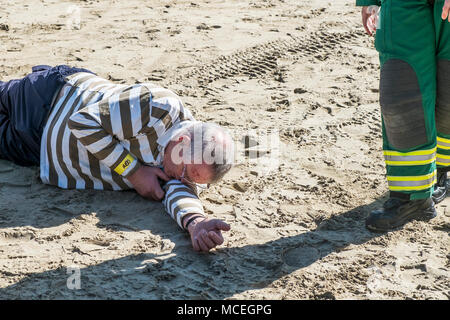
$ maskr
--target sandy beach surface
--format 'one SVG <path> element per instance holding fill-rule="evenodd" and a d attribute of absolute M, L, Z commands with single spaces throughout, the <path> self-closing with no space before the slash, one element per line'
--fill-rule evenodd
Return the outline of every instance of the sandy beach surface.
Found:
<path fill-rule="evenodd" d="M 365 216 L 387 199 L 378 98 L 379 64 L 372 38 L 364 34 L 359 10 L 350 0 L 279 0 L 81 1 L 2 1 L 0 7 L 0 77 L 2 81 L 22 77 L 38 64 L 66 64 L 87 68 L 116 83 L 154 82 L 178 93 L 198 120 L 215 122 L 229 129 L 240 147 L 240 160 L 223 182 L 200 195 L 207 213 L 231 224 L 232 230 L 225 234 L 225 243 L 209 254 L 199 254 L 192 250 L 189 238 L 164 211 L 162 204 L 144 200 L 134 192 L 63 190 L 40 183 L 38 168 L 24 168 L 0 159 L 0 299 L 450 299 L 450 251 L 450 198 L 437 205 L 438 216 L 430 222 L 415 221 L 394 232 L 379 234 L 366 231 L 364 224 Z M 279 137 L 279 153 L 264 145 L 263 133 Z M 79 287 L 73 277 L 79 274 Z"/>

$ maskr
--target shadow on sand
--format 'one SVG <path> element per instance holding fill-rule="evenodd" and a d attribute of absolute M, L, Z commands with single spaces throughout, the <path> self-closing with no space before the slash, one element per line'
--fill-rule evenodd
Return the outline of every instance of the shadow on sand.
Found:
<path fill-rule="evenodd" d="M 283 276 L 308 266 L 334 252 L 338 252 L 353 244 L 362 244 L 379 235 L 366 231 L 364 224 L 365 218 L 370 211 L 381 204 L 382 198 L 373 202 L 333 216 L 324 220 L 313 230 L 305 230 L 299 227 L 301 233 L 258 244 L 239 247 L 221 248 L 209 254 L 200 254 L 193 251 L 187 234 L 181 232 L 170 217 L 160 215 L 163 210 L 161 204 L 145 201 L 133 192 L 125 192 L 118 198 L 114 192 L 89 192 L 97 201 L 104 196 L 105 207 L 97 210 L 98 226 L 128 231 L 150 230 L 152 234 L 158 235 L 175 243 L 175 247 L 171 251 L 161 255 L 146 253 L 126 256 L 79 269 L 81 289 L 70 290 L 66 284 L 71 274 L 66 267 L 28 275 L 17 283 L 0 289 L 0 299 L 224 299 L 245 291 L 263 288 Z M 46 214 L 45 226 L 52 226 L 66 222 L 75 217 L 69 213 L 61 213 L 52 220 Z M 14 226 L 15 214 L 22 216 L 20 212 L 13 213 L 4 222 L 0 222 L 1 228 Z M 129 203 L 129 212 L 115 213 L 114 206 L 123 205 L 124 201 Z M 64 196 L 65 200 L 74 198 L 80 200 L 81 191 L 67 191 L 73 193 L 72 197 Z M 40 228 L 44 227 L 42 222 L 37 223 L 44 212 L 31 219 L 35 221 L 34 226 Z M 89 196 L 84 190 L 82 198 L 89 203 Z M 93 210 L 88 206 L 82 210 Z"/>

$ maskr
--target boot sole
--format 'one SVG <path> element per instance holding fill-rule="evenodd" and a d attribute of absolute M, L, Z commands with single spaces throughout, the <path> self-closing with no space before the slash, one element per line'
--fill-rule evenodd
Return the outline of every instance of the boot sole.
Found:
<path fill-rule="evenodd" d="M 379 232 L 384 232 L 391 231 L 402 226 L 403 226 L 408 222 L 415 220 L 429 221 L 437 216 L 437 213 L 434 207 L 432 210 L 428 210 L 424 212 L 419 212 L 406 217 L 400 220 L 396 223 L 386 228 L 379 227 L 371 225 L 370 225 L 366 223 L 366 228 L 370 230 L 370 231 Z"/>

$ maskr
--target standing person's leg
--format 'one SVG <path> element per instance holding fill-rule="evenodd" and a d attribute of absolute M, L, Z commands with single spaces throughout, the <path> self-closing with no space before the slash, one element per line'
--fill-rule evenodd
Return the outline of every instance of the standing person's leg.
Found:
<path fill-rule="evenodd" d="M 433 15 L 432 7 L 427 0 L 387 0 L 382 3 L 380 14 L 380 28 L 377 32 L 375 45 L 380 55 L 381 74 L 380 79 L 380 101 L 382 117 L 383 144 L 390 198 L 381 209 L 372 212 L 366 221 L 367 227 L 372 230 L 385 231 L 402 225 L 410 220 L 418 218 L 432 218 L 436 214 L 431 196 L 436 179 L 436 134 L 434 114 L 436 83 L 435 49 Z"/>
<path fill-rule="evenodd" d="M 437 140 L 437 159 L 436 161 L 438 173 L 438 182 L 437 189 L 441 191 L 440 201 L 447 196 L 447 173 L 450 169 L 450 22 L 441 19 L 442 10 L 445 0 L 436 0 L 434 8 L 434 17 L 436 40 L 437 85 L 436 116 Z"/>
<path fill-rule="evenodd" d="M 33 67 L 33 72 L 21 79 L 12 80 L 8 82 L 0 83 L 0 158 L 6 159 L 25 166 L 34 165 L 39 165 L 40 151 L 40 144 L 42 133 L 54 96 L 65 83 L 65 77 L 74 73 L 81 72 L 90 72 L 89 70 L 78 68 L 73 68 L 63 65 L 54 67 L 46 66 L 39 66 Z"/>

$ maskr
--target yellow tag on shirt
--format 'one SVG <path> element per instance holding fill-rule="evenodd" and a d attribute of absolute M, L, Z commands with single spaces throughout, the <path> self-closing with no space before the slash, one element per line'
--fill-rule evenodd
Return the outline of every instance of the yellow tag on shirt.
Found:
<path fill-rule="evenodd" d="M 120 175 L 136 160 L 131 154 L 128 154 L 123 160 L 114 170 L 116 172 Z"/>

